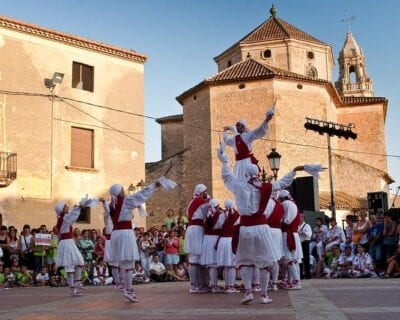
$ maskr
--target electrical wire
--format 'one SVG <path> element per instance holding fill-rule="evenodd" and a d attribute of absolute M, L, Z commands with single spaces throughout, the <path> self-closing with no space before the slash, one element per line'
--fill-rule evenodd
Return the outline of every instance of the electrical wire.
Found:
<path fill-rule="evenodd" d="M 91 103 L 86 101 L 55 95 L 54 94 L 54 98 L 55 98 L 63 102 L 79 111 L 111 128 L 111 129 L 124 135 L 142 144 L 145 143 L 132 137 L 128 135 L 122 131 L 108 124 L 86 112 L 77 107 L 69 102 L 70 101 L 88 105 L 94 107 L 135 116 L 153 120 L 157 120 L 158 118 L 151 116 L 136 113 L 107 106 Z M 376 153 L 359 151 L 343 149 L 338 149 L 332 148 L 332 151 L 336 151 L 368 155 L 387 157 L 391 157 L 400 160 L 400 155 L 386 154 L 380 154 Z M 260 140 L 279 143 L 298 146 L 303 147 L 321 149 L 327 150 L 327 147 L 320 146 L 307 144 L 303 144 L 294 142 L 278 140 L 274 140 L 265 138 L 261 138 Z M 50 94 L 45 94 L 25 92 L 17 92 L 4 90 L 0 90 L 0 94 L 12 95 L 17 96 L 31 96 L 46 97 L 50 98 L 53 96 Z M 209 130 L 218 134 L 223 133 L 223 130 L 219 130 L 200 126 L 186 124 L 182 123 L 181 125 L 186 127 L 204 130 Z"/>

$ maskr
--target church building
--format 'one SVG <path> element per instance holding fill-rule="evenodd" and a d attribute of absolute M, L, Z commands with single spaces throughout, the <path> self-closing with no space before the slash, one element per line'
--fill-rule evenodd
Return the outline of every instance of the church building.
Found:
<path fill-rule="evenodd" d="M 148 211 L 156 213 L 148 225 L 156 222 L 168 208 L 185 207 L 192 196 L 194 186 L 198 183 L 205 183 L 211 196 L 222 201 L 233 196 L 226 189 L 220 176 L 221 166 L 216 154 L 224 126 L 233 125 L 240 119 L 246 119 L 251 130 L 258 127 L 265 118 L 265 111 L 276 101 L 276 114 L 270 123 L 268 133 L 263 139 L 253 142 L 253 152 L 259 163 L 271 175 L 267 155 L 274 147 L 281 155 L 278 179 L 298 165 L 309 163 L 319 163 L 328 168 L 327 136 L 305 129 L 306 117 L 347 125 L 354 124 L 353 131 L 357 133 L 357 140 L 331 137 L 332 157 L 332 178 L 337 210 L 344 214 L 367 208 L 367 192 L 388 191 L 388 185 L 393 182 L 387 171 L 385 136 L 385 123 L 388 101 L 385 97 L 375 97 L 372 80 L 367 73 L 364 53 L 357 43 L 352 33 L 348 32 L 342 49 L 339 54 L 339 79 L 334 83 L 332 78 L 335 61 L 333 48 L 328 44 L 306 33 L 277 16 L 277 10 L 272 6 L 269 18 L 259 26 L 214 58 L 219 72 L 190 88 L 176 98 L 182 106 L 183 114 L 158 118 L 162 133 L 162 161 L 146 164 L 146 174 L 149 181 L 164 171 L 173 163 L 169 175 L 178 181 L 182 190 L 176 191 L 176 197 L 155 197 L 148 204 Z M 314 181 L 317 203 L 316 210 L 326 210 L 329 215 L 330 199 L 330 180 L 327 169 L 318 181 Z M 231 164 L 235 161 L 231 148 L 227 148 Z"/>

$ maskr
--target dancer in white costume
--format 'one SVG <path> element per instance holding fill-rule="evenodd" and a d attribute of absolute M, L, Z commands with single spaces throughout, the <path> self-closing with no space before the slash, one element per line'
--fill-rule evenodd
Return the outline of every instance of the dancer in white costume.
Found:
<path fill-rule="evenodd" d="M 124 272 L 119 272 L 119 266 L 118 261 L 112 261 L 111 258 L 111 236 L 113 229 L 113 223 L 112 219 L 110 215 L 110 201 L 106 201 L 102 198 L 98 200 L 103 203 L 104 214 L 103 215 L 106 233 L 105 247 L 104 252 L 104 260 L 111 266 L 112 276 L 117 290 L 124 290 L 124 279 L 123 281 Z"/>
<path fill-rule="evenodd" d="M 203 184 L 198 184 L 194 189 L 193 198 L 189 204 L 187 209 L 187 213 L 189 218 L 189 225 L 186 232 L 184 246 L 185 253 L 189 254 L 189 274 L 190 284 L 189 293 L 202 293 L 208 291 L 204 288 L 207 286 L 206 277 L 207 269 L 201 268 L 200 261 L 204 231 L 204 224 L 209 208 L 209 199 L 207 193 L 207 187 Z"/>
<path fill-rule="evenodd" d="M 69 286 L 69 293 L 73 296 L 80 296 L 81 294 L 79 290 L 82 287 L 80 282 L 82 269 L 84 265 L 84 261 L 81 253 L 77 247 L 73 238 L 72 226 L 78 218 L 81 212 L 81 207 L 85 207 L 90 205 L 96 200 L 88 199 L 83 199 L 80 204 L 80 206 L 74 206 L 69 213 L 69 208 L 66 203 L 62 201 L 57 203 L 55 207 L 55 211 L 57 215 L 57 223 L 55 229 L 57 231 L 59 238 L 56 260 L 56 267 L 63 267 L 67 275 L 67 282 Z"/>
<path fill-rule="evenodd" d="M 240 292 L 234 286 L 236 275 L 235 260 L 235 256 L 232 250 L 232 239 L 234 228 L 235 223 L 238 223 L 239 215 L 237 211 L 234 207 L 234 202 L 229 199 L 224 202 L 225 209 L 223 213 L 219 215 L 219 218 L 216 227 L 217 228 L 221 229 L 219 237 L 216 244 L 217 252 L 217 267 L 223 267 L 223 275 L 225 282 L 225 293 L 233 293 Z"/>
<path fill-rule="evenodd" d="M 125 288 L 122 296 L 132 302 L 139 301 L 132 288 L 133 272 L 135 260 L 139 260 L 139 253 L 136 238 L 132 228 L 133 209 L 138 208 L 141 215 L 146 215 L 142 205 L 153 195 L 155 188 L 161 186 L 168 190 L 176 187 L 176 183 L 161 176 L 156 182 L 151 184 L 135 194 L 126 196 L 122 185 L 114 184 L 110 189 L 111 200 L 110 207 L 110 214 L 114 223 L 114 229 L 111 235 L 111 253 L 110 257 L 111 261 L 117 261 L 121 269 L 125 272 L 124 276 Z"/>
<path fill-rule="evenodd" d="M 218 240 L 220 233 L 220 228 L 217 224 L 222 209 L 219 206 L 219 201 L 215 199 L 211 199 L 209 202 L 209 208 L 204 225 L 204 235 L 202 243 L 202 249 L 200 259 L 200 264 L 208 269 L 211 289 L 213 293 L 217 293 L 224 292 L 217 285 L 218 278 L 217 255 L 216 244 Z"/>
<path fill-rule="evenodd" d="M 272 245 L 276 247 L 280 254 L 279 260 L 283 257 L 284 253 L 283 246 L 282 223 L 284 213 L 284 209 L 280 202 L 274 198 L 270 198 L 268 202 L 267 207 L 265 211 L 265 214 L 267 218 L 267 224 L 270 226 L 274 241 Z M 278 290 L 279 263 L 278 261 L 274 261 L 273 265 L 271 269 L 272 283 L 272 288 L 274 291 Z"/>
<path fill-rule="evenodd" d="M 234 194 L 240 217 L 240 225 L 239 240 L 236 255 L 236 263 L 240 268 L 241 275 L 245 289 L 245 295 L 241 302 L 243 304 L 247 304 L 253 300 L 253 295 L 251 292 L 251 283 L 254 266 L 260 268 L 261 299 L 261 303 L 269 303 L 273 301 L 267 294 L 269 271 L 274 262 L 278 260 L 281 254 L 278 249 L 271 245 L 273 242 L 273 236 L 264 213 L 273 190 L 279 190 L 289 186 L 292 182 L 296 171 L 303 170 L 303 167 L 297 167 L 291 172 L 278 181 L 273 183 L 260 183 L 258 176 L 258 168 L 255 164 L 250 164 L 246 166 L 245 174 L 248 180 L 247 183 L 236 178 L 229 167 L 229 162 L 228 157 L 224 151 L 224 146 L 222 142 L 217 152 L 218 157 L 223 165 L 221 174 L 224 181 L 225 186 Z"/>
<path fill-rule="evenodd" d="M 296 205 L 290 198 L 290 193 L 286 190 L 279 191 L 279 201 L 281 202 L 284 209 L 283 226 L 284 257 L 284 262 L 286 266 L 288 274 L 288 281 L 285 287 L 287 289 L 301 289 L 299 263 L 301 263 L 303 256 L 300 238 L 298 232 L 298 227 L 300 224 L 300 214 Z"/>
<path fill-rule="evenodd" d="M 261 139 L 267 134 L 269 121 L 271 120 L 275 112 L 275 103 L 266 113 L 265 119 L 259 127 L 250 131 L 246 120 L 240 119 L 236 124 L 236 128 L 232 126 L 224 127 L 224 135 L 223 139 L 226 145 L 230 146 L 234 149 L 236 162 L 234 168 L 234 176 L 240 180 L 246 181 L 245 168 L 247 165 L 252 163 L 258 165 L 258 160 L 254 156 L 252 152 L 252 142 L 257 139 Z M 231 131 L 232 135 L 228 134 L 228 131 Z"/>

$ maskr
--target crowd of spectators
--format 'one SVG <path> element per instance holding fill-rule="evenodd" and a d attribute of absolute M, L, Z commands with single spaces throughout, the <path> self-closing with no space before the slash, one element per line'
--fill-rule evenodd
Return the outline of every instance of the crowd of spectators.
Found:
<path fill-rule="evenodd" d="M 389 212 L 385 213 L 382 219 L 378 219 L 375 214 L 370 214 L 368 219 L 368 213 L 363 211 L 358 216 L 354 215 L 350 215 L 346 216 L 346 227 L 343 229 L 337 225 L 335 219 L 329 219 L 329 228 L 323 223 L 323 218 L 316 218 L 311 240 L 310 245 L 311 274 L 315 277 L 338 278 L 382 277 L 383 278 L 400 277 L 400 251 L 399 246 L 400 224 L 396 221 L 396 217 Z"/>
<path fill-rule="evenodd" d="M 20 232 L 13 226 L 4 226 L 0 215 L 0 288 L 35 286 L 66 286 L 66 272 L 61 268 L 56 268 L 55 259 L 57 254 L 58 236 L 44 224 L 35 229 L 26 224 Z M 189 218 L 184 214 L 184 210 L 180 209 L 178 215 L 175 215 L 173 209 L 168 209 L 164 223 L 159 227 L 151 227 L 146 231 L 138 227 L 134 229 L 140 254 L 140 260 L 136 262 L 133 283 L 147 283 L 153 281 L 188 281 L 188 264 L 183 248 L 185 233 Z M 110 266 L 104 261 L 105 229 L 101 232 L 95 229 L 84 229 L 74 228 L 73 233 L 75 242 L 83 256 L 85 264 L 83 270 L 81 279 L 84 284 L 101 285 L 108 285 L 113 283 Z M 50 240 L 48 245 L 39 245 L 35 244 L 36 234 L 46 234 Z"/>
<path fill-rule="evenodd" d="M 385 278 L 400 277 L 400 248 L 399 244 L 400 226 L 390 213 L 386 213 L 381 221 L 372 213 L 367 220 L 367 212 L 361 212 L 358 217 L 354 215 L 347 215 L 345 229 L 337 225 L 335 219 L 330 218 L 327 226 L 321 218 L 316 218 L 310 244 L 310 255 L 311 275 L 315 277 L 338 278 L 365 277 L 380 277 Z M 45 225 L 35 229 L 26 224 L 20 232 L 13 226 L 4 226 L 0 215 L 0 288 L 35 286 L 67 286 L 65 270 L 55 267 L 58 239 L 56 234 Z M 188 218 L 181 208 L 175 216 L 173 209 L 168 209 L 162 225 L 158 227 L 153 226 L 145 230 L 139 227 L 134 229 L 140 254 L 140 260 L 136 261 L 133 280 L 135 284 L 141 283 L 175 281 L 187 281 L 189 264 L 183 249 Z M 73 232 L 75 242 L 82 254 L 85 262 L 81 279 L 84 284 L 107 285 L 114 283 L 110 268 L 104 260 L 105 230 L 83 229 L 75 228 Z M 36 234 L 48 234 L 51 240 L 47 246 L 35 244 Z"/>

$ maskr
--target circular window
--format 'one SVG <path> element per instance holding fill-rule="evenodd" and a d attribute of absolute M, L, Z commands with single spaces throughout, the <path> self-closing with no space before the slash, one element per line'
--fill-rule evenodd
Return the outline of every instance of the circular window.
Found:
<path fill-rule="evenodd" d="M 302 84 L 298 84 L 297 87 L 298 89 L 302 89 L 303 88 Z"/>
<path fill-rule="evenodd" d="M 242 84 L 239 84 L 238 88 L 239 86 L 239 89 L 244 89 L 246 85 L 244 83 L 240 83 Z"/>
<path fill-rule="evenodd" d="M 263 52 L 263 57 L 266 58 L 270 58 L 271 56 L 271 50 L 269 49 L 265 50 Z"/>
<path fill-rule="evenodd" d="M 310 51 L 306 53 L 308 54 L 307 55 L 308 59 L 314 59 L 314 53 Z"/>

